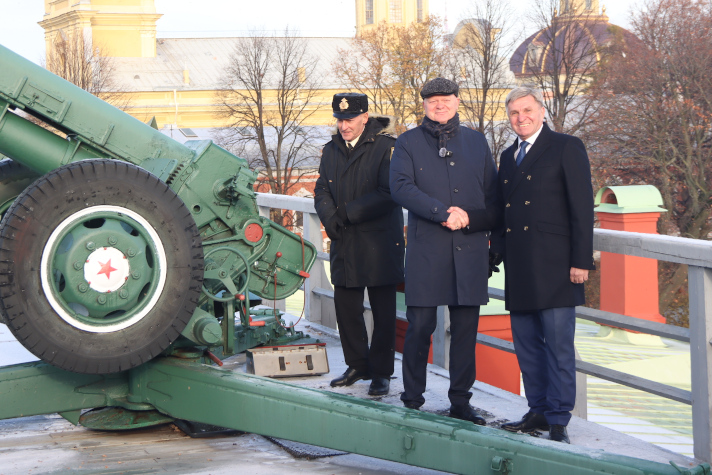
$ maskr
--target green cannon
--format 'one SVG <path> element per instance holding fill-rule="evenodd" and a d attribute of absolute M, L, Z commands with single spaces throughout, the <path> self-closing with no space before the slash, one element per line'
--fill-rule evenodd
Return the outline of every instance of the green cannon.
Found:
<path fill-rule="evenodd" d="M 62 369 L 84 374 L 110 374 L 134 368 L 159 355 L 202 346 L 227 356 L 251 344 L 291 337 L 277 315 L 257 330 L 270 334 L 252 335 L 246 308 L 250 293 L 271 300 L 283 299 L 299 289 L 316 257 L 315 247 L 281 226 L 259 215 L 253 185 L 257 176 L 244 161 L 208 141 L 180 143 L 5 48 L 0 45 L 0 154 L 12 159 L 0 162 L 0 213 L 5 214 L 0 229 L 0 310 L 9 329 L 27 349 L 44 361 Z M 235 310 L 241 310 L 241 332 L 235 332 Z"/>

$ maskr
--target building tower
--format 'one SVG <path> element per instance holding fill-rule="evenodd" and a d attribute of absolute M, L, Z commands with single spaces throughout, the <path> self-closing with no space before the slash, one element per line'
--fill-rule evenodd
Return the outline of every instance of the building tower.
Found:
<path fill-rule="evenodd" d="M 560 0 L 560 15 L 563 16 L 599 15 L 599 0 Z M 605 13 L 605 7 L 604 9 L 604 15 Z"/>
<path fill-rule="evenodd" d="M 45 10 L 44 19 L 39 23 L 45 30 L 46 51 L 51 51 L 51 46 L 59 34 L 76 35 L 81 32 L 86 38 L 91 39 L 93 46 L 101 48 L 103 56 L 126 57 L 156 57 L 156 22 L 162 15 L 156 13 L 154 0 L 76 0 L 70 2 L 66 0 L 45 0 Z"/>
<path fill-rule="evenodd" d="M 404 26 L 414 22 L 421 22 L 425 20 L 429 14 L 428 0 L 356 0 L 356 33 L 359 34 L 367 30 L 376 26 L 384 21 L 390 24 L 402 25 Z"/>

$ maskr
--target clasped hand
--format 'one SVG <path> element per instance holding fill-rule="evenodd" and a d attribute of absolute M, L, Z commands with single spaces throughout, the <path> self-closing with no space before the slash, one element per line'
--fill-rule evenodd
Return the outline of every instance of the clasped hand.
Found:
<path fill-rule="evenodd" d="M 451 230 L 458 230 L 463 228 L 469 225 L 469 218 L 468 213 L 456 206 L 451 206 L 447 211 L 449 214 L 448 220 L 441 225 Z"/>

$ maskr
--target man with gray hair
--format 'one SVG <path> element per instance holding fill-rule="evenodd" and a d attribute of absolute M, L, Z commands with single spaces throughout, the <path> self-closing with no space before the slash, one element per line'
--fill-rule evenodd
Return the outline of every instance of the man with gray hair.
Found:
<path fill-rule="evenodd" d="M 520 421 L 505 423 L 501 428 L 511 431 L 533 432 L 537 430 L 548 430 L 550 439 L 570 443 L 566 428 L 575 402 L 575 306 L 585 304 L 584 285 L 593 266 L 593 195 L 589 160 L 583 142 L 576 137 L 552 131 L 545 122 L 545 109 L 541 91 L 527 87 L 517 87 L 510 92 L 505 103 L 510 124 L 519 139 L 501 154 L 498 181 L 498 193 L 504 207 L 502 231 L 492 235 L 492 253 L 503 256 L 505 268 L 505 305 L 510 312 L 514 346 L 522 374 L 529 410 Z"/>

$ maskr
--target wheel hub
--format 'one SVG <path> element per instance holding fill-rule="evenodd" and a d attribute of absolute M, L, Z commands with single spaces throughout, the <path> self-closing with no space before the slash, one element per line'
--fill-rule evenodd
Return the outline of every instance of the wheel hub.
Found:
<path fill-rule="evenodd" d="M 91 289 L 101 293 L 108 293 L 113 292 L 121 288 L 128 279 L 130 274 L 130 268 L 128 258 L 119 250 L 112 247 L 105 247 L 96 250 L 89 255 L 84 266 L 84 278 Z"/>
<path fill-rule="evenodd" d="M 136 212 L 122 207 L 105 205 L 86 208 L 70 216 L 60 223 L 48 239 L 42 256 L 41 273 L 42 286 L 48 302 L 61 318 L 71 325 L 82 330 L 94 333 L 114 332 L 128 327 L 143 319 L 158 301 L 166 280 L 166 254 L 158 234 L 150 223 Z"/>

